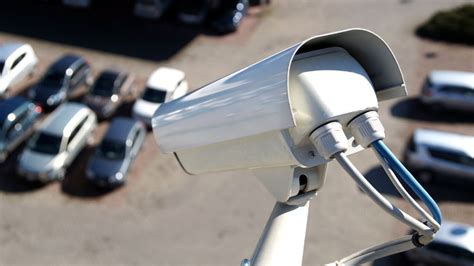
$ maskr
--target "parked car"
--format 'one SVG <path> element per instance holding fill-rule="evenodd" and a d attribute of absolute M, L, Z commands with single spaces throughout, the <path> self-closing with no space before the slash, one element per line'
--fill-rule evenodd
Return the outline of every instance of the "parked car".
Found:
<path fill-rule="evenodd" d="M 112 70 L 104 70 L 99 76 L 85 97 L 85 103 L 101 118 L 107 118 L 114 114 L 123 101 L 125 97 L 132 93 L 134 80 L 134 76 L 124 72 Z"/>
<path fill-rule="evenodd" d="M 215 30 L 220 33 L 227 33 L 236 31 L 240 25 L 242 21 L 247 14 L 249 4 L 248 0 L 228 0 L 230 1 L 223 2 L 223 4 L 220 11 L 222 15 L 218 16 L 211 24 L 214 29 Z"/>
<path fill-rule="evenodd" d="M 178 98 L 186 94 L 188 89 L 188 84 L 185 78 L 184 72 L 176 69 L 162 67 L 156 70 L 152 73 L 147 82 L 147 85 L 141 97 L 135 102 L 132 111 L 132 116 L 137 120 L 141 121 L 151 127 L 151 119 L 155 112 L 162 103 Z"/>
<path fill-rule="evenodd" d="M 470 266 L 474 265 L 474 227 L 464 224 L 457 223 L 450 221 L 443 221 L 442 225 L 435 238 L 431 243 L 424 247 L 414 249 L 405 253 L 406 257 L 412 262 L 417 263 L 422 263 L 430 265 L 441 265 Z"/>
<path fill-rule="evenodd" d="M 51 110 L 55 108 L 65 101 L 78 95 L 85 86 L 90 86 L 93 80 L 92 75 L 91 68 L 88 62 L 82 57 L 75 55 L 65 55 L 51 65 L 40 82 L 29 91 L 28 95 L 33 101 L 47 110 Z"/>
<path fill-rule="evenodd" d="M 134 13 L 136 16 L 148 19 L 159 19 L 168 8 L 172 2 L 171 0 L 136 0 L 134 8 Z"/>
<path fill-rule="evenodd" d="M 181 0 L 179 4 L 178 11 L 178 19 L 182 22 L 186 24 L 195 25 L 201 24 L 205 21 L 211 7 L 209 1 L 210 0 Z"/>
<path fill-rule="evenodd" d="M 27 77 L 32 75 L 38 63 L 38 59 L 33 49 L 29 44 L 19 43 L 7 43 L 3 44 L 0 44 L 0 96 L 7 97 L 12 87 Z"/>
<path fill-rule="evenodd" d="M 91 6 L 92 2 L 92 0 L 62 0 L 62 1 L 64 5 L 73 7 L 78 8 L 86 8 Z"/>
<path fill-rule="evenodd" d="M 33 131 L 35 124 L 38 122 L 41 111 L 41 109 L 23 97 L 18 96 L 0 101 L 0 163 L 4 162 L 10 153 L 21 144 L 24 140 L 30 136 Z"/>
<path fill-rule="evenodd" d="M 425 104 L 433 107 L 437 109 L 449 109 L 474 112 L 474 72 L 448 71 L 434 71 L 429 74 L 422 90 L 421 101 Z"/>
<path fill-rule="evenodd" d="M 93 140 L 93 133 L 97 125 L 97 118 L 93 111 L 88 108 L 84 105 L 79 103 L 66 103 L 54 111 L 41 125 L 39 129 L 35 132 L 18 159 L 17 171 L 19 175 L 30 181 L 35 181 L 48 182 L 54 180 L 62 180 L 65 176 L 67 169 L 85 146 Z"/>
<path fill-rule="evenodd" d="M 405 162 L 408 167 L 413 170 L 416 175 L 421 181 L 428 182 L 436 178 L 438 174 L 459 177 L 467 180 L 474 181 L 474 137 L 470 136 L 457 134 L 434 130 L 418 129 L 414 133 L 410 140 L 405 153 Z"/>
<path fill-rule="evenodd" d="M 103 139 L 96 149 L 95 153 L 90 160 L 86 169 L 86 178 L 98 186 L 106 187 L 114 187 L 126 183 L 128 172 L 132 164 L 143 144 L 146 134 L 146 130 L 141 122 L 128 118 L 116 118 L 111 122 L 110 126 Z"/>

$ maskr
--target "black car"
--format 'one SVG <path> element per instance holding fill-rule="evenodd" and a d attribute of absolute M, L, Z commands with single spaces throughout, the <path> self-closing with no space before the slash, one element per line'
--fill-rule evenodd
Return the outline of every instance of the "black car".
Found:
<path fill-rule="evenodd" d="M 15 97 L 0 101 L 0 163 L 5 161 L 7 158 L 9 153 L 21 144 L 33 132 L 34 126 L 39 119 L 41 111 L 40 107 L 37 106 L 28 100 L 22 97 L 17 96 Z"/>
<path fill-rule="evenodd" d="M 85 103 L 101 118 L 107 118 L 114 114 L 123 101 L 125 97 L 131 94 L 134 80 L 133 76 L 125 72 L 110 70 L 104 70 L 99 76 L 85 97 Z"/>
<path fill-rule="evenodd" d="M 144 141 L 146 134 L 146 130 L 142 123 L 129 118 L 114 118 L 110 126 L 103 139 L 96 149 L 95 153 L 90 160 L 86 169 L 86 178 L 96 185 L 103 187 L 115 187 L 124 184 L 126 181 L 128 172 Z"/>
<path fill-rule="evenodd" d="M 85 59 L 76 55 L 65 55 L 52 64 L 38 84 L 37 84 L 30 90 L 28 95 L 33 101 L 47 110 L 52 110 L 64 102 L 76 95 L 84 85 L 90 85 L 92 82 L 92 78 L 91 67 Z"/>
<path fill-rule="evenodd" d="M 182 0 L 179 2 L 178 13 L 178 19 L 182 22 L 186 24 L 193 25 L 197 25 L 202 23 L 205 21 L 211 7 L 211 0 Z"/>
<path fill-rule="evenodd" d="M 224 2 L 219 11 L 220 15 L 211 23 L 212 27 L 219 33 L 227 33 L 236 31 L 240 25 L 242 20 L 247 14 L 249 4 L 248 0 L 230 0 Z"/>

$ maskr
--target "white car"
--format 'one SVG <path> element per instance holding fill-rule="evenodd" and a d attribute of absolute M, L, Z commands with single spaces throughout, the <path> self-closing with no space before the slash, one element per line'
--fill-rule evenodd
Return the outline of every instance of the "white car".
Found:
<path fill-rule="evenodd" d="M 429 105 L 438 109 L 451 109 L 474 112 L 474 72 L 448 71 L 434 71 L 428 76 L 422 91 L 421 100 L 424 104 Z"/>
<path fill-rule="evenodd" d="M 13 85 L 18 83 L 28 76 L 32 75 L 38 63 L 38 59 L 31 46 L 23 43 L 7 43 L 3 44 L 0 44 L 0 96 L 6 97 Z"/>
<path fill-rule="evenodd" d="M 86 8 L 90 6 L 92 2 L 92 0 L 64 0 L 62 1 L 64 5 L 79 8 Z"/>
<path fill-rule="evenodd" d="M 421 248 L 417 248 L 410 251 L 406 252 L 406 257 L 417 266 L 420 262 L 422 265 L 451 265 L 462 266 L 467 265 L 471 266 L 474 265 L 474 227 L 465 224 L 461 224 L 449 221 L 443 221 L 440 229 L 437 233 L 435 239 L 425 247 Z"/>
<path fill-rule="evenodd" d="M 430 182 L 439 175 L 443 175 L 462 178 L 467 180 L 474 181 L 474 137 L 470 136 L 440 131 L 423 129 L 417 129 L 414 133 L 409 143 L 405 153 L 405 162 L 408 167 L 415 172 L 417 177 L 424 182 Z"/>
<path fill-rule="evenodd" d="M 147 82 L 146 88 L 140 98 L 135 103 L 132 110 L 132 116 L 137 120 L 144 122 L 146 125 L 151 126 L 151 120 L 155 112 L 162 103 L 178 98 L 186 94 L 188 90 L 188 84 L 185 78 L 184 72 L 176 69 L 162 67 L 156 70 L 152 73 Z"/>
<path fill-rule="evenodd" d="M 44 183 L 55 180 L 62 180 L 65 176 L 67 168 L 75 159 L 86 145 L 91 143 L 93 139 L 93 133 L 97 126 L 97 119 L 95 113 L 84 105 L 77 103 L 65 103 L 57 109 L 43 122 L 38 130 L 33 135 L 30 139 L 26 147 L 18 158 L 17 173 L 22 177 L 30 181 L 39 181 Z"/>

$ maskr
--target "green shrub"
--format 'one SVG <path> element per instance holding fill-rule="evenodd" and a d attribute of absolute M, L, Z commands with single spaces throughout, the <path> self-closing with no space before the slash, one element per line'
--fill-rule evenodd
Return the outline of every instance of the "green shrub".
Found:
<path fill-rule="evenodd" d="M 460 7 L 446 11 L 439 11 L 426 22 L 417 28 L 416 33 L 419 36 L 436 40 L 441 40 L 451 42 L 462 43 L 472 45 L 474 45 L 474 4 L 467 4 Z"/>

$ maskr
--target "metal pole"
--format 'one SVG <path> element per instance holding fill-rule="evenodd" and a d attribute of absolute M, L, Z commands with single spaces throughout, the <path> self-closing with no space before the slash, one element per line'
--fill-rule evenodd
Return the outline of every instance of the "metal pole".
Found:
<path fill-rule="evenodd" d="M 271 266 L 275 265 L 290 266 L 302 265 L 305 238 L 308 216 L 309 201 L 300 206 L 294 206 L 279 202 L 276 203 L 254 252 L 251 262 L 251 266 Z"/>

